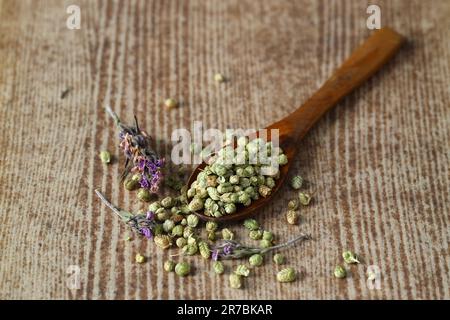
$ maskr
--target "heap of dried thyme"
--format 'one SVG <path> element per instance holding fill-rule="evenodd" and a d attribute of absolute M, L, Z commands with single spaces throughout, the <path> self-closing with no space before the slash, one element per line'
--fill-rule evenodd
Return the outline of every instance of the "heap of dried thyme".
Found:
<path fill-rule="evenodd" d="M 180 195 L 176 197 L 167 196 L 150 204 L 146 210 L 135 213 L 121 209 L 113 204 L 99 191 L 94 190 L 101 201 L 137 234 L 151 240 L 161 249 L 168 249 L 175 246 L 179 248 L 179 253 L 171 256 L 192 256 L 198 254 L 205 259 L 211 260 L 214 272 L 222 275 L 225 271 L 223 260 L 241 260 L 247 258 L 248 264 L 239 264 L 229 277 L 231 288 L 242 288 L 243 279 L 247 277 L 253 268 L 262 266 L 267 254 L 309 239 L 309 235 L 301 233 L 287 242 L 276 244 L 272 232 L 263 229 L 255 219 L 246 219 L 243 225 L 249 232 L 249 239 L 259 241 L 257 246 L 246 245 L 236 240 L 233 231 L 228 228 L 219 229 L 219 225 L 214 222 L 202 222 L 194 212 L 203 209 L 207 214 L 218 217 L 224 214 L 233 214 L 236 210 L 236 205 L 248 205 L 260 196 L 268 196 L 275 185 L 279 170 L 263 174 L 263 166 L 260 162 L 254 165 L 246 164 L 235 166 L 222 162 L 226 156 L 237 156 L 233 150 L 226 147 L 218 152 L 218 158 L 200 173 L 196 182 L 190 186 L 179 186 Z M 154 193 L 159 189 L 164 161 L 151 147 L 151 137 L 140 128 L 136 118 L 133 126 L 123 124 L 115 113 L 108 106 L 107 111 L 114 120 L 119 129 L 120 146 L 126 158 L 125 168 L 122 178 L 126 189 L 132 190 L 139 188 L 138 198 L 148 201 L 150 193 Z M 248 152 L 262 148 L 277 157 L 276 162 L 280 165 L 287 164 L 287 158 L 279 148 L 275 149 L 271 144 L 259 139 L 249 141 L 245 138 L 237 142 Z M 311 198 L 300 192 L 297 200 L 290 201 L 286 220 L 291 224 L 297 224 L 299 216 L 297 212 L 298 204 L 308 205 Z M 174 272 L 180 276 L 187 276 L 191 271 L 190 263 L 184 261 L 176 262 L 169 260 L 164 263 L 164 269 L 168 272 Z M 290 282 L 296 280 L 297 274 L 294 268 L 287 267 L 277 272 L 276 279 L 280 282 Z M 304 179 L 295 176 L 291 183 L 294 189 L 300 189 Z M 278 253 L 273 256 L 274 264 L 281 265 L 285 263 L 284 257 Z M 100 156 L 103 163 L 110 163 L 110 153 L 103 152 Z M 138 253 L 136 257 L 136 263 L 145 263 L 145 257 Z M 218 230 L 222 238 L 216 243 Z"/>

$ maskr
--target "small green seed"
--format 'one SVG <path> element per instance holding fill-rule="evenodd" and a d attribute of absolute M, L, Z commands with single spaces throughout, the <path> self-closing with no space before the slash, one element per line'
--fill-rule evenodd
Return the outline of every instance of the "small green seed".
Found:
<path fill-rule="evenodd" d="M 173 221 L 169 219 L 168 219 L 164 221 L 163 226 L 163 230 L 167 233 L 171 232 L 175 225 L 174 221 Z"/>
<path fill-rule="evenodd" d="M 109 152 L 107 151 L 101 151 L 99 156 L 102 162 L 102 163 L 107 164 L 109 164 L 111 161 L 111 156 Z"/>
<path fill-rule="evenodd" d="M 299 194 L 299 200 L 302 205 L 305 206 L 309 205 L 310 202 L 312 198 L 309 194 L 301 192 Z"/>
<path fill-rule="evenodd" d="M 151 200 L 151 196 L 150 192 L 146 189 L 141 188 L 137 193 L 137 195 L 138 199 L 145 202 L 149 202 Z"/>
<path fill-rule="evenodd" d="M 225 81 L 225 79 L 223 75 L 219 73 L 216 73 L 214 76 L 214 80 L 217 82 L 221 83 Z"/>
<path fill-rule="evenodd" d="M 198 251 L 198 245 L 194 243 L 195 244 L 188 244 L 182 248 L 182 250 L 183 254 L 191 256 L 196 254 Z"/>
<path fill-rule="evenodd" d="M 198 245 L 199 251 L 200 251 L 200 255 L 205 259 L 209 259 L 211 255 L 211 251 L 207 242 L 203 241 L 200 241 Z"/>
<path fill-rule="evenodd" d="M 245 265 L 239 265 L 236 267 L 235 274 L 236 274 L 241 276 L 248 277 L 250 272 L 249 268 Z"/>
<path fill-rule="evenodd" d="M 184 228 L 182 225 L 176 225 L 171 229 L 173 230 L 171 232 L 173 236 L 181 237 L 183 236 Z"/>
<path fill-rule="evenodd" d="M 129 178 L 124 181 L 124 186 L 126 190 L 132 191 L 138 188 L 139 186 L 140 175 L 136 174 Z M 149 210 L 152 211 L 156 211 L 154 210 Z"/>
<path fill-rule="evenodd" d="M 346 277 L 347 273 L 344 267 L 340 266 L 336 266 L 335 270 L 334 271 L 334 275 L 336 278 L 340 278 L 341 279 Z"/>
<path fill-rule="evenodd" d="M 252 230 L 254 231 L 250 231 L 249 236 L 252 240 L 258 240 L 262 239 L 263 233 L 261 230 Z"/>
<path fill-rule="evenodd" d="M 259 229 L 259 223 L 254 219 L 246 219 L 244 222 L 244 227 L 251 231 L 254 231 Z"/>
<path fill-rule="evenodd" d="M 140 264 L 144 263 L 146 259 L 145 258 L 144 256 L 138 253 L 139 254 L 136 254 L 135 258 L 136 262 Z"/>
<path fill-rule="evenodd" d="M 261 266 L 263 263 L 263 256 L 260 254 L 253 254 L 255 255 L 250 256 L 249 260 L 249 264 L 252 266 Z"/>
<path fill-rule="evenodd" d="M 175 267 L 175 273 L 179 276 L 183 277 L 188 275 L 190 272 L 190 267 L 189 263 L 185 262 L 179 262 L 181 263 L 177 263 Z"/>
<path fill-rule="evenodd" d="M 294 176 L 291 180 L 291 187 L 296 190 L 300 189 L 302 187 L 303 183 L 303 178 L 301 176 L 297 175 L 298 176 Z"/>
<path fill-rule="evenodd" d="M 266 248 L 270 248 L 272 246 L 272 242 L 268 240 L 265 239 L 261 239 L 263 240 L 260 240 L 260 247 L 264 249 Z"/>
<path fill-rule="evenodd" d="M 228 228 L 224 228 L 223 230 L 222 228 L 222 236 L 224 240 L 233 240 L 234 238 L 234 233 L 230 230 Z"/>
<path fill-rule="evenodd" d="M 208 221 L 207 223 L 206 221 L 206 230 L 209 231 L 216 231 L 218 227 L 218 224 L 217 223 L 212 221 Z"/>
<path fill-rule="evenodd" d="M 175 203 L 174 199 L 171 197 L 165 197 L 165 198 L 161 200 L 161 204 L 163 207 L 168 209 L 173 207 Z"/>
<path fill-rule="evenodd" d="M 199 223 L 199 219 L 197 215 L 192 214 L 188 216 L 187 217 L 187 225 L 193 228 L 197 227 L 198 223 Z"/>
<path fill-rule="evenodd" d="M 234 289 L 240 289 L 242 286 L 242 277 L 240 275 L 233 273 L 229 276 L 230 287 Z"/>
<path fill-rule="evenodd" d="M 263 231 L 262 239 L 270 241 L 274 240 L 273 239 L 273 233 L 268 231 Z"/>
<path fill-rule="evenodd" d="M 224 272 L 224 267 L 223 263 L 219 261 L 215 261 L 213 264 L 213 268 L 215 273 L 218 274 L 223 274 Z"/>
<path fill-rule="evenodd" d="M 216 241 L 216 233 L 213 231 L 209 231 L 208 230 L 207 235 L 208 240 L 213 241 L 213 242 Z"/>
<path fill-rule="evenodd" d="M 295 199 L 288 201 L 288 209 L 291 210 L 297 210 L 299 206 L 299 201 Z"/>
<path fill-rule="evenodd" d="M 178 248 L 182 248 L 187 245 L 187 239 L 183 238 L 179 238 L 176 240 L 176 244 Z"/>
<path fill-rule="evenodd" d="M 299 218 L 299 213 L 293 210 L 289 210 L 286 215 L 287 222 L 292 225 L 294 225 L 298 224 Z"/>
<path fill-rule="evenodd" d="M 285 259 L 284 255 L 280 254 L 276 254 L 273 256 L 273 260 L 275 264 L 280 265 L 285 263 Z"/>
<path fill-rule="evenodd" d="M 169 108 L 173 108 L 177 106 L 178 104 L 178 103 L 175 99 L 169 98 L 165 100 L 164 104 Z"/>
<path fill-rule="evenodd" d="M 175 262 L 174 262 L 170 260 L 169 260 L 164 263 L 164 270 L 168 272 L 170 272 L 174 271 L 175 267 Z"/>
<path fill-rule="evenodd" d="M 345 263 L 350 264 L 356 264 L 360 263 L 356 254 L 351 251 L 344 251 L 342 255 L 345 262 Z"/>
<path fill-rule="evenodd" d="M 291 282 L 296 280 L 296 270 L 291 267 L 289 267 L 282 270 L 277 273 L 277 281 L 282 283 Z"/>

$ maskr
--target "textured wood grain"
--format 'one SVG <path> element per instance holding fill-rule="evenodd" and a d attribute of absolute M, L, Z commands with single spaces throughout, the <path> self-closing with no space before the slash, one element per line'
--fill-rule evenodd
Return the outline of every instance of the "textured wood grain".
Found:
<path fill-rule="evenodd" d="M 104 167 L 98 159 L 98 152 L 106 148 L 118 154 L 116 129 L 102 110 L 107 103 L 128 121 L 135 112 L 143 126 L 161 141 L 160 150 L 169 154 L 170 134 L 174 128 L 188 127 L 197 119 L 209 127 L 224 129 L 228 127 L 259 128 L 283 117 L 311 95 L 354 48 L 371 33 L 365 26 L 367 2 L 351 1 L 80 1 L 82 20 L 80 30 L 67 30 L 65 8 L 72 2 L 0 0 L 0 147 L 0 298 L 127 299 L 277 298 L 288 299 L 328 298 L 335 299 L 449 299 L 450 181 L 450 87 L 450 7 L 447 1 L 374 1 L 382 8 L 382 21 L 407 37 L 408 44 L 385 69 L 323 118 L 302 142 L 293 172 L 301 173 L 309 182 L 308 190 L 316 192 L 315 202 L 303 211 L 301 227 L 288 226 L 281 218 L 287 202 L 295 194 L 285 186 L 278 199 L 262 213 L 264 227 L 275 232 L 281 242 L 299 229 L 313 234 L 314 240 L 286 251 L 288 263 L 303 271 L 303 277 L 291 284 L 278 284 L 273 277 L 277 268 L 271 263 L 254 271 L 242 290 L 230 290 L 226 277 L 212 275 L 209 264 L 198 257 L 188 258 L 195 267 L 195 275 L 182 279 L 162 271 L 162 262 L 169 257 L 145 240 L 123 241 L 128 231 L 95 197 L 93 190 L 98 188 L 121 207 L 137 209 L 144 207 L 116 181 L 123 162 Z M 367 265 L 378 265 L 382 271 L 381 290 L 368 290 L 364 266 L 352 267 L 348 280 L 335 280 L 331 274 L 346 247 L 360 253 Z M 81 269 L 81 288 L 77 291 L 66 288 L 67 266 L 78 265 Z M 161 106 L 165 97 L 176 97 L 183 105 L 169 113 Z M 133 261 L 137 251 L 149 256 L 149 262 L 138 266 Z M 231 80 L 218 86 L 212 78 L 219 71 Z M 240 228 L 235 227 L 241 240 L 247 238 Z M 68 88 L 72 88 L 62 100 L 61 93 Z"/>

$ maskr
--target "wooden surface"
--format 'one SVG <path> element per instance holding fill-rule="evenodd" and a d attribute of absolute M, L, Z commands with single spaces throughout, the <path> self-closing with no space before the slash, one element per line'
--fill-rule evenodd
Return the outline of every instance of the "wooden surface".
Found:
<path fill-rule="evenodd" d="M 406 36 L 409 42 L 386 68 L 322 119 L 303 140 L 292 173 L 300 173 L 310 182 L 307 190 L 316 192 L 313 205 L 301 211 L 304 218 L 300 227 L 287 226 L 283 218 L 286 202 L 296 194 L 286 186 L 272 205 L 259 215 L 264 227 L 275 232 L 278 241 L 286 240 L 299 229 L 312 234 L 314 240 L 285 251 L 288 263 L 303 271 L 299 280 L 290 284 L 278 284 L 274 277 L 277 268 L 269 262 L 246 279 L 244 290 L 229 289 L 227 276 L 212 275 L 210 264 L 198 257 L 188 258 L 195 267 L 194 275 L 181 279 L 162 270 L 162 262 L 169 256 L 146 240 L 123 241 L 128 231 L 96 198 L 93 191 L 97 187 L 123 208 L 138 209 L 144 207 L 116 181 L 123 162 L 102 166 L 97 153 L 106 148 L 118 155 L 117 131 L 102 109 L 108 102 L 124 119 L 131 120 L 134 112 L 151 135 L 168 143 L 172 130 L 201 120 L 208 128 L 258 128 L 282 118 L 307 99 L 370 32 L 365 26 L 367 4 L 363 1 L 81 1 L 81 30 L 67 30 L 65 9 L 72 1 L 0 1 L 0 229 L 0 298 L 127 299 L 201 299 L 206 298 L 307 299 L 311 298 L 352 299 L 450 299 L 449 229 L 450 131 L 450 6 L 448 1 L 372 1 L 382 9 L 382 22 Z M 368 265 L 378 265 L 381 270 L 381 290 L 370 290 L 366 284 L 365 266 L 352 267 L 348 280 L 334 279 L 331 271 L 341 260 L 341 252 L 348 247 L 360 254 Z M 80 266 L 80 290 L 66 288 L 67 269 L 71 264 Z M 168 96 L 183 101 L 180 108 L 167 112 L 160 104 Z M 150 257 L 148 262 L 138 266 L 133 259 L 138 251 Z M 231 80 L 218 86 L 212 78 L 219 71 Z M 241 240 L 247 238 L 241 227 L 235 227 Z M 71 88 L 63 100 L 60 93 Z M 171 152 L 167 146 L 160 152 Z"/>

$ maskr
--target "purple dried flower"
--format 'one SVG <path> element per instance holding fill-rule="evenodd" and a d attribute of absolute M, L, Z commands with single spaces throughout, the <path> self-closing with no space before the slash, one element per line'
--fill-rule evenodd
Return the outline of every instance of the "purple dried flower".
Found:
<path fill-rule="evenodd" d="M 153 235 L 150 229 L 146 227 L 144 227 L 140 229 L 141 232 L 146 238 L 151 239 L 153 238 Z"/>
<path fill-rule="evenodd" d="M 147 211 L 146 215 L 146 219 L 150 220 L 151 221 L 154 219 L 155 215 L 156 214 L 152 211 Z"/>
<path fill-rule="evenodd" d="M 212 260 L 217 261 L 219 257 L 219 253 L 218 250 L 213 250 L 212 255 Z"/>
<path fill-rule="evenodd" d="M 140 181 L 140 185 L 142 188 L 149 189 L 151 185 L 151 184 L 148 180 L 147 176 L 143 175 L 142 174 Z"/>
<path fill-rule="evenodd" d="M 224 255 L 228 255 L 232 253 L 233 249 L 233 248 L 232 244 L 228 244 L 224 246 L 223 251 Z"/>
<path fill-rule="evenodd" d="M 141 178 L 140 183 L 141 187 L 157 193 L 162 176 L 161 170 L 164 164 L 164 158 L 160 158 L 150 146 L 151 138 L 143 131 L 140 129 L 135 116 L 135 123 L 133 126 L 129 126 L 122 123 L 117 115 L 107 105 L 106 109 L 115 121 L 120 130 L 119 137 L 120 141 L 120 145 L 127 159 L 124 172 L 121 177 L 124 178 L 131 172 L 137 172 L 141 174 Z"/>

